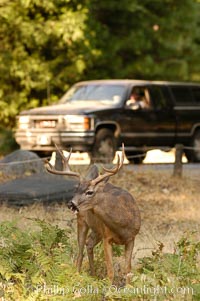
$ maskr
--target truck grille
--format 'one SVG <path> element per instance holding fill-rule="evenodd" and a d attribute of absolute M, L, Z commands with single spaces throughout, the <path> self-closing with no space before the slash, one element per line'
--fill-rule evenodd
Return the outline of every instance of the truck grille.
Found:
<path fill-rule="evenodd" d="M 34 123 L 34 127 L 37 128 L 56 128 L 57 124 L 58 121 L 56 120 L 35 120 Z"/>

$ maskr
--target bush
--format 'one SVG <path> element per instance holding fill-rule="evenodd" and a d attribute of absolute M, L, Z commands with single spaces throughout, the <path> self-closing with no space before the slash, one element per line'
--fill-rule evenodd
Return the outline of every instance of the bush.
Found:
<path fill-rule="evenodd" d="M 13 131 L 9 129 L 7 129 L 0 127 L 0 156 L 2 155 L 6 155 L 15 150 L 19 148 L 19 146 L 16 142 L 14 138 Z"/>

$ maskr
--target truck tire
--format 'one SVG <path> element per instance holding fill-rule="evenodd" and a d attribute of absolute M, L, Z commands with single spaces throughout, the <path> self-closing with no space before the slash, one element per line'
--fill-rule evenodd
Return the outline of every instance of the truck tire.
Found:
<path fill-rule="evenodd" d="M 186 157 L 189 163 L 190 162 L 200 162 L 200 130 L 197 130 L 194 135 L 192 139 L 191 146 L 191 147 L 195 148 L 193 149 L 186 149 L 185 152 Z"/>
<path fill-rule="evenodd" d="M 40 158 L 51 157 L 53 151 L 31 151 L 33 152 L 39 156 Z"/>
<path fill-rule="evenodd" d="M 93 149 L 91 154 L 91 158 L 92 162 L 111 163 L 113 160 L 115 156 L 116 148 L 116 140 L 114 136 L 114 134 L 110 129 L 102 128 L 97 132 L 95 140 L 95 145 L 94 143 Z"/>
<path fill-rule="evenodd" d="M 142 164 L 142 163 L 146 156 L 146 153 L 144 152 L 128 151 L 125 152 L 125 153 L 128 160 L 132 165 L 132 163 L 137 164 Z M 135 156 L 137 157 L 134 157 Z"/>

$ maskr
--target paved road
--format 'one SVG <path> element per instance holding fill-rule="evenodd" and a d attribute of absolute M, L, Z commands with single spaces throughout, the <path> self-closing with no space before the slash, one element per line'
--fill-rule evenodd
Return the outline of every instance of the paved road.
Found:
<path fill-rule="evenodd" d="M 164 170 L 168 170 L 172 172 L 173 173 L 174 168 L 174 164 L 170 163 L 149 163 L 147 164 L 136 165 L 132 164 L 127 164 L 125 168 L 137 170 L 141 171 L 154 170 L 160 170 L 160 171 Z M 183 175 L 194 176 L 199 177 L 199 181 L 200 179 L 200 163 L 185 163 L 182 165 L 183 169 Z"/>

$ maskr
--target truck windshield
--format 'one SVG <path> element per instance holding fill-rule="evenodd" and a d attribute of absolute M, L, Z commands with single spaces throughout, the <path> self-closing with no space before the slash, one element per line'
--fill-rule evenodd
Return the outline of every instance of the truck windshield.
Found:
<path fill-rule="evenodd" d="M 121 85 L 116 85 L 96 84 L 84 85 L 73 86 L 61 99 L 59 103 L 64 103 L 78 101 L 91 101 L 106 102 L 110 102 L 119 103 L 122 99 L 125 92 L 125 86 Z"/>

